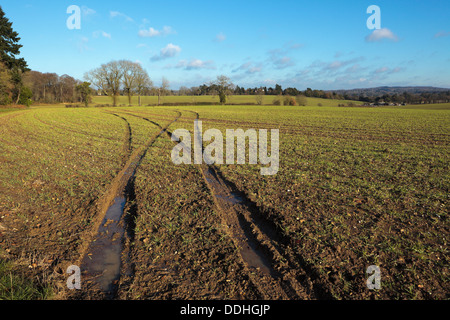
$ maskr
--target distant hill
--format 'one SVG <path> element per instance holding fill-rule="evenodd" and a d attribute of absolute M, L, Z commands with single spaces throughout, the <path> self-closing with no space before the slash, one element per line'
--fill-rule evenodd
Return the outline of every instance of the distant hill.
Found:
<path fill-rule="evenodd" d="M 326 90 L 329 92 L 334 92 L 338 94 L 357 95 L 365 96 L 370 97 L 376 97 L 385 95 L 402 94 L 406 92 L 410 94 L 436 93 L 446 92 L 450 91 L 450 88 L 442 88 L 427 86 L 411 86 L 401 87 L 399 86 L 395 87 L 381 86 L 383 87 L 368 88 L 364 88 L 344 90 Z"/>

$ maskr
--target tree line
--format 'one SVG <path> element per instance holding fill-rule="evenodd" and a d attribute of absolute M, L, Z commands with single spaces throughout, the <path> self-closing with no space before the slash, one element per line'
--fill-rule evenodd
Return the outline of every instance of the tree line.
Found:
<path fill-rule="evenodd" d="M 308 88 L 305 90 L 300 90 L 290 87 L 283 89 L 281 85 L 277 84 L 273 87 L 269 87 L 263 86 L 259 87 L 247 88 L 236 86 L 230 89 L 231 94 L 236 95 L 247 95 L 262 96 L 260 95 L 295 97 L 308 97 L 328 99 L 361 101 L 369 104 L 386 104 L 390 103 L 399 104 L 412 104 L 435 103 L 445 103 L 450 102 L 450 90 L 442 90 L 438 92 L 422 92 L 418 93 L 404 92 L 394 93 L 372 94 L 371 95 L 354 93 L 319 90 Z M 190 88 L 180 87 L 179 91 L 172 93 L 180 95 L 217 95 L 219 90 L 216 83 L 212 83 Z"/>
<path fill-rule="evenodd" d="M 269 87 L 265 86 L 245 88 L 238 85 L 234 85 L 229 82 L 227 88 L 228 92 L 234 95 L 252 95 L 289 96 L 294 96 L 292 97 L 300 96 L 321 98 L 328 99 L 339 99 L 343 96 L 333 92 L 329 92 L 321 90 L 312 90 L 310 87 L 303 91 L 296 88 L 290 87 L 283 89 L 281 85 L 277 84 L 273 87 Z M 218 95 L 221 87 L 219 79 L 218 81 L 189 88 L 184 86 L 182 86 L 176 94 L 183 95 Z M 224 75 L 219 77 L 223 79 Z"/>
<path fill-rule="evenodd" d="M 442 103 L 446 103 L 450 102 L 450 90 L 446 91 L 434 92 L 410 93 L 408 92 L 398 93 L 387 93 L 374 96 L 361 95 L 355 94 L 344 94 L 343 96 L 345 100 L 355 100 L 364 102 L 367 104 L 377 105 L 394 104 L 425 104 Z"/>

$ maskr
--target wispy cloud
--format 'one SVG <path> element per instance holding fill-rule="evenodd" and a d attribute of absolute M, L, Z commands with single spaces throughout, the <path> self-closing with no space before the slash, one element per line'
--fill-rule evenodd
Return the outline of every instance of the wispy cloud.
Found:
<path fill-rule="evenodd" d="M 261 63 L 247 62 L 232 70 L 233 73 L 240 72 L 242 72 L 249 75 L 249 74 L 253 74 L 258 73 L 262 71 L 263 64 Z"/>
<path fill-rule="evenodd" d="M 113 18 L 120 17 L 124 19 L 129 22 L 134 22 L 134 20 L 130 17 L 123 13 L 116 11 L 110 11 L 110 17 Z"/>
<path fill-rule="evenodd" d="M 347 68 L 344 72 L 350 74 L 358 72 L 361 72 L 367 69 L 368 68 L 363 67 L 362 68 L 360 64 L 355 64 Z"/>
<path fill-rule="evenodd" d="M 176 32 L 169 26 L 164 26 L 162 30 L 157 30 L 152 27 L 148 28 L 150 29 L 140 30 L 137 34 L 141 37 L 149 37 L 149 38 L 161 36 L 165 36 L 170 34 L 174 34 Z"/>
<path fill-rule="evenodd" d="M 179 68 L 183 68 L 183 69 L 188 71 L 192 70 L 207 69 L 216 69 L 215 64 L 214 66 L 214 61 L 210 60 L 206 61 L 203 61 L 199 59 L 191 59 L 190 61 L 184 60 L 179 61 L 177 65 L 174 67 Z"/>
<path fill-rule="evenodd" d="M 96 13 L 96 11 L 92 9 L 87 7 L 88 6 L 82 6 L 81 9 L 82 15 L 85 16 L 92 15 Z"/>
<path fill-rule="evenodd" d="M 438 32 L 434 35 L 434 38 L 437 38 L 450 36 L 450 32 L 442 31 Z"/>
<path fill-rule="evenodd" d="M 339 82 L 345 83 L 347 85 L 351 83 L 358 85 L 366 82 L 370 78 L 374 76 L 369 73 L 368 67 L 359 64 L 367 58 L 360 56 L 346 59 L 337 59 L 329 61 L 316 60 L 304 68 L 297 71 L 294 75 L 294 79 L 290 81 L 301 81 L 301 85 L 312 87 L 310 86 L 317 83 L 317 86 L 328 87 L 335 84 L 339 86 Z"/>
<path fill-rule="evenodd" d="M 159 54 L 158 55 L 154 55 L 151 59 L 151 61 L 158 61 L 170 58 L 175 56 L 181 52 L 181 48 L 178 46 L 171 43 L 166 46 L 167 47 L 162 48 Z"/>
<path fill-rule="evenodd" d="M 81 53 L 84 53 L 82 52 L 90 50 L 90 48 L 88 46 L 89 39 L 86 37 L 81 37 L 77 44 L 78 51 Z"/>
<path fill-rule="evenodd" d="M 292 51 L 297 50 L 303 47 L 303 44 L 297 43 L 289 43 L 280 48 L 273 49 L 268 51 L 269 57 L 269 62 L 273 64 L 276 69 L 284 69 L 290 67 L 295 66 L 295 62 L 292 58 L 288 56 Z"/>
<path fill-rule="evenodd" d="M 282 48 L 278 48 L 270 50 L 268 52 L 270 56 L 275 56 L 286 55 L 292 51 L 302 48 L 305 45 L 298 43 L 286 43 Z"/>
<path fill-rule="evenodd" d="M 365 38 L 367 42 L 377 42 L 386 39 L 394 41 L 398 41 L 398 37 L 390 30 L 386 28 L 381 28 L 383 29 L 376 29 L 369 35 Z"/>
<path fill-rule="evenodd" d="M 283 56 L 285 57 L 278 58 L 272 61 L 276 69 L 284 69 L 290 67 L 295 66 L 295 62 L 293 61 L 291 57 Z"/>
<path fill-rule="evenodd" d="M 300 72 L 309 71 L 307 72 L 313 71 L 319 74 L 325 74 L 329 75 L 331 74 L 335 74 L 342 71 L 344 67 L 352 66 L 348 68 L 343 72 L 355 72 L 359 68 L 361 68 L 358 62 L 364 61 L 364 57 L 360 56 L 355 58 L 344 60 L 335 60 L 330 62 L 326 62 L 317 60 L 312 63 L 305 69 Z"/>
<path fill-rule="evenodd" d="M 400 72 L 404 70 L 405 69 L 400 67 L 392 68 L 392 69 L 388 67 L 382 67 L 380 68 L 379 68 L 374 71 L 376 75 L 377 74 L 392 74 Z"/>
<path fill-rule="evenodd" d="M 220 33 L 215 37 L 214 41 L 217 42 L 221 42 L 225 41 L 227 37 L 226 36 L 225 34 L 221 32 L 222 33 Z"/>
<path fill-rule="evenodd" d="M 93 37 L 96 38 L 100 37 L 101 36 L 106 38 L 111 39 L 111 34 L 101 30 L 97 30 L 99 31 L 94 31 L 93 33 Z"/>
<path fill-rule="evenodd" d="M 387 67 L 383 67 L 379 68 L 375 70 L 375 73 L 379 74 L 380 73 L 384 73 L 388 71 L 390 69 Z"/>

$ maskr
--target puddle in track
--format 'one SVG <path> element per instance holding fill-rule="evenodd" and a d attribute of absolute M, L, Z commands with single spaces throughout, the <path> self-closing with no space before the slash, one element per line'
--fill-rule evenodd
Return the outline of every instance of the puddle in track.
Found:
<path fill-rule="evenodd" d="M 115 198 L 114 204 L 110 206 L 106 213 L 105 217 L 100 226 L 95 240 L 91 243 L 89 249 L 82 262 L 83 277 L 91 279 L 97 283 L 102 291 L 106 293 L 112 293 L 114 290 L 114 283 L 120 278 L 121 259 L 121 255 L 123 247 L 122 239 L 124 234 L 124 229 L 122 215 L 123 215 L 126 199 L 123 195 Z"/>
<path fill-rule="evenodd" d="M 136 156 L 132 156 L 119 177 L 117 194 L 113 202 L 108 208 L 101 224 L 94 239 L 90 244 L 87 252 L 84 256 L 81 262 L 82 277 L 102 291 L 108 298 L 113 298 L 117 289 L 116 285 L 121 276 L 122 257 L 124 246 L 123 241 L 127 227 L 123 216 L 130 185 L 140 163 L 155 140 L 168 131 L 167 128 L 179 118 L 180 115 L 163 129 L 157 134 L 143 147 L 141 151 L 136 150 Z M 160 126 L 149 119 L 146 120 L 156 125 Z"/>
<path fill-rule="evenodd" d="M 234 192 L 229 192 L 222 181 L 217 176 L 215 172 L 210 168 L 203 170 L 205 179 L 208 183 L 222 211 L 228 212 L 228 216 L 227 223 L 229 226 L 237 243 L 242 259 L 247 263 L 250 268 L 258 269 L 264 273 L 273 277 L 276 275 L 269 261 L 263 252 L 259 247 L 257 242 L 249 232 L 244 226 L 244 222 L 238 216 L 236 210 L 238 210 L 245 206 L 245 201 L 243 197 Z"/>
<path fill-rule="evenodd" d="M 125 170 L 121 179 L 123 188 L 115 198 L 113 203 L 108 208 L 94 240 L 90 243 L 89 248 L 82 261 L 82 276 L 89 281 L 95 283 L 101 291 L 110 297 L 114 296 L 116 285 L 121 275 L 121 269 L 122 263 L 121 259 L 124 247 L 123 242 L 126 230 L 125 222 L 123 217 L 125 207 L 127 200 L 126 193 L 126 189 L 135 174 L 136 170 L 145 154 L 145 152 L 133 160 Z"/>
<path fill-rule="evenodd" d="M 231 203 L 234 204 L 242 204 L 244 203 L 244 199 L 240 196 L 235 193 L 231 193 L 230 195 L 216 195 L 216 198 L 218 198 Z"/>

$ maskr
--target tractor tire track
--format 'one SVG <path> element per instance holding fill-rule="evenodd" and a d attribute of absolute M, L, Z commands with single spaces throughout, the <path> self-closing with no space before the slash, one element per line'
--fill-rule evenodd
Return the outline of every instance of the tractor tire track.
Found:
<path fill-rule="evenodd" d="M 199 169 L 205 183 L 213 197 L 215 205 L 221 214 L 224 230 L 230 237 L 239 251 L 248 276 L 254 286 L 259 292 L 259 297 L 264 300 L 316 299 L 330 298 L 327 294 L 323 295 L 324 289 L 311 281 L 311 279 L 316 279 L 314 272 L 306 267 L 301 270 L 296 270 L 292 263 L 288 261 L 287 255 L 284 251 L 283 246 L 290 244 L 289 240 L 280 238 L 276 225 L 262 216 L 256 204 L 251 201 L 230 182 L 225 179 L 218 169 L 212 166 L 202 165 Z M 158 125 L 148 118 L 127 112 L 118 112 L 137 117 Z M 164 130 L 169 139 L 173 142 L 171 131 Z M 193 111 L 183 110 L 181 111 L 193 113 L 198 120 L 200 115 Z M 178 112 L 178 118 L 182 114 Z"/>
<path fill-rule="evenodd" d="M 124 209 L 128 202 L 134 195 L 134 175 L 141 162 L 148 150 L 158 138 L 162 136 L 171 125 L 178 120 L 182 114 L 178 114 L 170 123 L 163 127 L 157 124 L 161 130 L 148 139 L 146 143 L 132 152 L 122 169 L 113 180 L 108 190 L 98 203 L 98 215 L 95 221 L 92 233 L 80 251 L 80 257 L 77 263 L 82 271 L 84 286 L 82 292 L 75 294 L 74 298 L 95 297 L 102 299 L 113 299 L 117 292 L 117 282 L 123 275 L 124 269 L 127 273 L 126 276 L 130 276 L 128 266 L 123 267 L 123 259 L 127 259 L 123 244 L 129 233 L 129 226 L 127 226 L 127 217 L 124 217 Z M 128 149 L 132 141 L 131 126 L 126 135 Z"/>
<path fill-rule="evenodd" d="M 298 282 L 291 272 L 289 266 L 283 268 L 279 266 L 280 262 L 286 260 L 280 252 L 279 245 L 280 241 L 277 237 L 275 230 L 270 228 L 269 224 L 261 218 L 256 220 L 255 216 L 262 217 L 255 204 L 242 193 L 231 187 L 229 182 L 211 165 L 201 165 L 199 169 L 206 184 L 213 197 L 215 205 L 221 214 L 224 230 L 231 238 L 239 251 L 248 275 L 254 285 L 260 293 L 260 298 L 266 300 L 311 299 L 317 298 L 314 292 Z M 198 120 L 200 115 L 193 111 L 186 111 L 193 113 Z M 168 136 L 172 141 L 172 134 L 167 131 Z"/>
<path fill-rule="evenodd" d="M 119 118 L 124 121 L 127 127 L 126 134 L 124 138 L 123 150 L 122 151 L 124 155 L 124 163 L 126 163 L 126 160 L 130 157 L 132 150 L 132 142 L 133 138 L 132 129 L 130 124 L 127 119 L 115 113 L 109 112 L 107 111 L 104 113 L 109 114 L 115 116 Z"/>

